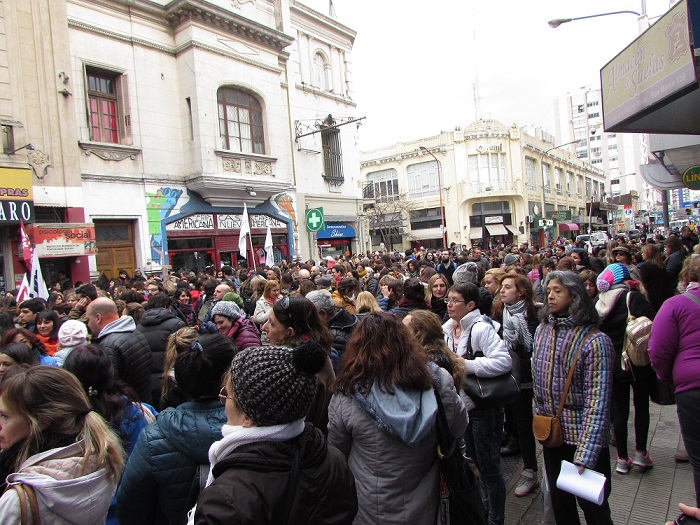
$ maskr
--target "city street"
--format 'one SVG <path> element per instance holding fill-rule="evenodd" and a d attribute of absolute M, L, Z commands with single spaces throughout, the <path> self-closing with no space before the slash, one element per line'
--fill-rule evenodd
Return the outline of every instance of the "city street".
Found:
<path fill-rule="evenodd" d="M 678 448 L 682 446 L 675 406 L 660 406 L 652 403 L 650 409 L 651 419 L 649 441 L 649 452 L 654 461 L 654 467 L 643 473 L 637 467 L 633 467 L 628 475 L 621 475 L 614 472 L 615 448 L 611 447 L 612 475 L 612 492 L 610 500 L 614 525 L 662 525 L 667 520 L 673 520 L 678 514 L 678 503 L 682 502 L 690 504 L 694 504 L 694 490 L 691 463 L 677 463 L 674 459 L 674 454 Z M 504 458 L 503 468 L 507 479 L 506 525 L 539 525 L 547 523 L 542 518 L 539 490 L 529 496 L 521 498 L 516 497 L 513 492 L 522 467 L 519 455 L 512 458 Z M 632 452 L 634 443 L 633 437 L 632 418 L 630 416 L 630 427 L 629 444 Z M 541 446 L 539 447 L 538 456 L 541 480 L 543 471 Z M 582 524 L 586 522 L 580 512 Z"/>

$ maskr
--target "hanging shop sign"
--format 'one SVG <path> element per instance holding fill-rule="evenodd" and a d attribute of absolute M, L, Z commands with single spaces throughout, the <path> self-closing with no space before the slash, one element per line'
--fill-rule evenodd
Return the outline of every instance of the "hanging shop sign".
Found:
<path fill-rule="evenodd" d="M 27 233 L 34 246 L 34 250 L 40 258 L 46 258 L 91 255 L 96 255 L 96 241 L 94 224 L 56 223 L 58 224 L 39 224 L 27 225 Z"/>
<path fill-rule="evenodd" d="M 319 230 L 317 234 L 317 239 L 356 238 L 356 231 L 352 226 L 342 223 L 333 223 L 331 224 L 326 224 L 325 229 Z"/>
<path fill-rule="evenodd" d="M 20 222 L 29 223 L 35 220 L 32 184 L 32 172 L 28 169 L 0 168 L 0 224 L 19 224 Z"/>
<path fill-rule="evenodd" d="M 548 218 L 557 220 L 557 222 L 570 221 L 572 220 L 572 214 L 571 210 L 560 210 L 556 211 L 548 212 Z"/>
<path fill-rule="evenodd" d="M 685 187 L 694 190 L 700 190 L 700 166 L 696 165 L 690 167 L 684 172 L 682 177 L 682 181 Z"/>

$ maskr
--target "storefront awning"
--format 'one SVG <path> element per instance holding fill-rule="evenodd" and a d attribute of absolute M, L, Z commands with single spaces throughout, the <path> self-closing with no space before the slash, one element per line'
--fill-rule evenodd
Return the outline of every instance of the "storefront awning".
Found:
<path fill-rule="evenodd" d="M 579 231 L 579 228 L 580 229 L 578 224 L 570 223 L 571 224 L 564 223 L 560 223 L 558 224 L 560 232 L 561 231 Z"/>
<path fill-rule="evenodd" d="M 520 232 L 515 226 L 511 225 L 506 225 L 506 227 L 511 233 L 515 235 L 519 235 L 520 233 Z"/>
<path fill-rule="evenodd" d="M 487 224 L 486 227 L 490 235 L 494 236 L 503 235 L 508 235 L 508 231 L 504 225 L 502 224 Z"/>
<path fill-rule="evenodd" d="M 469 239 L 473 240 L 475 239 L 479 239 L 483 238 L 482 228 L 478 227 L 470 229 L 469 235 Z"/>

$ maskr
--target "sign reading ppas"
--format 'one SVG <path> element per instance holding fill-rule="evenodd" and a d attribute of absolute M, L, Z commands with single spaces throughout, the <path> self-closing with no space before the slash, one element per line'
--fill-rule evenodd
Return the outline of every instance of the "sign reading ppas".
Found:
<path fill-rule="evenodd" d="M 27 169 L 4 168 L 0 168 L 0 224 L 18 224 L 21 222 L 30 223 L 35 220 L 32 185 L 31 170 Z"/>

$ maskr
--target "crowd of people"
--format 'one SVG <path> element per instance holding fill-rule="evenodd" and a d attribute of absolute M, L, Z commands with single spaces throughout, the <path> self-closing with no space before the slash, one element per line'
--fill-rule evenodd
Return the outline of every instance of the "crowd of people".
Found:
<path fill-rule="evenodd" d="M 441 250 L 410 249 L 403 253 L 375 253 L 250 268 L 243 265 L 196 273 L 183 268 L 164 278 L 120 271 L 117 278 L 86 284 L 63 278 L 52 286 L 50 297 L 16 301 L 12 293 L 3 298 L 0 316 L 0 510 L 4 523 L 24 523 L 37 511 L 44 523 L 406 523 L 441 523 L 436 422 L 439 398 L 449 429 L 477 470 L 488 525 L 504 524 L 506 489 L 500 457 L 521 453 L 523 471 L 513 491 L 520 497 L 533 493 L 546 476 L 557 524 L 579 523 L 577 504 L 589 523 L 610 523 L 611 442 L 617 456 L 613 471 L 621 475 L 654 467 L 648 445 L 650 397 L 660 380 L 674 386 L 681 430 L 700 497 L 700 426 L 698 422 L 700 343 L 694 321 L 700 308 L 700 246 L 694 233 L 686 229 L 665 239 L 616 240 L 600 250 L 561 239 L 537 250 L 525 243 L 486 250 L 454 246 Z M 562 459 L 603 474 L 607 480 L 603 504 L 592 504 L 556 488 Z M 625 329 L 628 317 L 653 319 L 649 365 L 637 366 L 624 359 Z M 518 396 L 501 405 L 468 393 L 468 378 L 490 381 L 509 374 L 518 379 Z M 533 416 L 560 416 L 563 442 L 543 448 L 545 473 L 538 473 Z M 634 449 L 627 449 L 631 394 L 634 411 Z"/>

